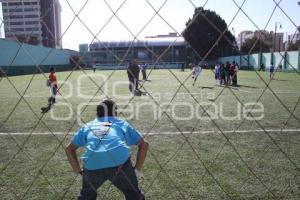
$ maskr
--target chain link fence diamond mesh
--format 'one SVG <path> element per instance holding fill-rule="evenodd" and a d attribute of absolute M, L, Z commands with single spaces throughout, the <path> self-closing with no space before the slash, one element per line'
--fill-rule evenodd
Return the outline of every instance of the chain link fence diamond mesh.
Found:
<path fill-rule="evenodd" d="M 132 7 L 135 1 L 125 0 L 117 3 L 104 0 L 99 12 L 108 12 L 110 17 L 106 19 L 94 19 L 102 22 L 97 32 L 86 20 L 85 10 L 94 5 L 95 1 L 83 1 L 81 6 L 74 8 L 74 1 L 62 0 L 67 9 L 72 13 L 72 18 L 64 31 L 55 43 L 61 42 L 64 38 L 73 33 L 72 26 L 76 23 L 81 24 L 81 32 L 87 32 L 92 38 L 89 44 L 101 43 L 105 53 L 112 60 L 110 70 L 97 70 L 96 75 L 70 53 L 70 62 L 75 65 L 67 72 L 58 72 L 58 76 L 61 80 L 58 90 L 58 103 L 47 113 L 40 113 L 39 108 L 45 104 L 46 92 L 41 91 L 41 84 L 48 79 L 47 69 L 43 67 L 55 49 L 50 49 L 42 59 L 36 60 L 25 44 L 16 40 L 18 46 L 8 67 L 1 69 L 0 87 L 2 104 L 0 125 L 1 139 L 0 189 L 4 199 L 75 199 L 81 184 L 80 176 L 72 174 L 65 155 L 64 147 L 81 124 L 85 124 L 92 119 L 96 105 L 102 97 L 116 99 L 121 111 L 119 115 L 128 120 L 143 132 L 143 136 L 151 145 L 144 168 L 146 178 L 140 185 L 147 199 L 296 199 L 300 197 L 299 156 L 299 67 L 286 61 L 294 73 L 275 71 L 276 79 L 267 79 L 268 74 L 260 72 L 255 68 L 251 71 L 239 71 L 241 83 L 246 82 L 253 86 L 241 85 L 240 87 L 207 85 L 191 87 L 192 70 L 187 69 L 183 72 L 173 68 L 157 69 L 162 63 L 168 63 L 166 57 L 182 36 L 182 30 L 177 30 L 170 16 L 164 16 L 164 9 L 172 9 L 173 1 L 143 1 L 145 9 L 149 9 L 152 14 L 137 30 L 138 25 L 133 22 L 129 24 L 122 12 L 135 12 Z M 286 17 L 299 34 L 298 27 L 280 1 L 271 0 L 273 8 L 271 13 L 263 13 L 269 16 L 262 29 L 247 12 L 247 0 L 240 1 L 230 0 L 232 17 L 225 29 L 221 29 L 202 12 L 196 13 L 204 19 L 220 34 L 203 57 L 191 45 L 187 44 L 199 62 L 204 63 L 221 40 L 225 39 L 230 45 L 235 46 L 225 35 L 232 23 L 242 16 L 260 33 L 247 55 L 252 54 L 255 46 L 270 24 L 276 12 Z M 140 81 L 138 84 L 143 96 L 129 95 L 123 86 L 127 83 L 126 74 L 123 69 L 137 44 L 141 45 L 147 55 L 151 56 L 152 63 L 148 67 L 146 77 L 149 81 Z M 158 51 L 150 47 L 140 39 L 143 32 L 158 21 L 176 34 L 168 44 Z M 116 30 L 122 30 L 132 38 L 122 54 L 101 39 L 101 34 L 107 30 L 112 23 L 117 25 Z M 8 69 L 14 65 L 21 50 L 34 65 L 36 72 L 25 76 L 8 76 Z M 113 187 L 111 183 L 107 183 L 97 191 L 99 199 L 122 199 L 122 194 Z M 210 83 L 214 76 L 214 69 L 204 69 L 196 84 Z M 44 19 L 52 11 L 52 6 L 40 18 L 40 23 L 35 26 L 43 25 L 49 35 L 56 38 Z M 205 9 L 212 1 L 199 2 L 187 0 L 182 3 L 195 9 L 200 6 Z M 8 14 L 12 16 L 28 1 L 20 1 Z M 264 118 L 256 118 L 257 106 L 260 102 L 263 106 Z M 73 115 L 65 119 L 65 104 Z M 286 57 L 286 52 L 279 52 L 281 63 Z M 91 52 L 85 51 L 78 57 L 84 59 Z M 238 119 L 231 114 L 243 113 L 243 117 Z M 1 26 L 7 24 L 7 18 L 2 18 Z M 116 83 L 122 85 L 121 89 L 114 87 Z M 223 118 L 216 118 L 216 110 Z M 248 62 L 249 56 L 240 56 Z M 99 136 L 99 146 L 103 142 Z M 185 57 L 183 63 L 189 63 Z M 224 113 L 232 115 L 226 117 Z"/>

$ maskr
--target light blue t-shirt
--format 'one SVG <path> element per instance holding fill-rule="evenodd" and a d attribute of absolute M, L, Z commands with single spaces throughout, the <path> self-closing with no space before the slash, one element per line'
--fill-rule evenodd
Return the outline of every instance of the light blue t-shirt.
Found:
<path fill-rule="evenodd" d="M 83 159 L 84 167 L 89 170 L 101 169 L 105 168 L 118 166 L 124 163 L 130 156 L 130 146 L 138 144 L 142 137 L 140 133 L 135 130 L 129 123 L 119 118 L 113 117 L 106 117 L 104 118 L 97 118 L 79 129 L 75 134 L 72 140 L 73 144 L 78 147 L 86 147 L 86 151 L 82 154 L 81 158 Z"/>

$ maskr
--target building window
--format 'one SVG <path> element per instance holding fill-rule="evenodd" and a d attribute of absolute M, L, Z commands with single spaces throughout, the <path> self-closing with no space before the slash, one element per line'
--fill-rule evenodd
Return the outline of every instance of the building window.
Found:
<path fill-rule="evenodd" d="M 37 15 L 26 15 L 23 17 L 28 18 L 39 18 L 39 16 Z"/>
<path fill-rule="evenodd" d="M 8 6 L 17 6 L 22 5 L 22 2 L 11 2 L 13 3 L 8 3 Z"/>
<path fill-rule="evenodd" d="M 22 19 L 24 17 L 21 15 L 11 15 L 10 18 L 13 19 Z"/>
<path fill-rule="evenodd" d="M 37 21 L 26 21 L 25 24 L 28 25 L 36 25 L 40 23 Z"/>
<path fill-rule="evenodd" d="M 22 8 L 17 8 L 13 9 L 9 9 L 9 12 L 13 12 L 11 13 L 16 12 L 23 12 Z"/>
<path fill-rule="evenodd" d="M 24 2 L 24 5 L 37 5 L 37 2 Z"/>
<path fill-rule="evenodd" d="M 25 23 L 21 22 L 10 22 L 10 25 L 23 25 Z"/>
<path fill-rule="evenodd" d="M 24 8 L 24 11 L 27 12 L 32 12 L 38 10 L 35 8 Z"/>
<path fill-rule="evenodd" d="M 11 28 L 10 31 L 24 31 L 24 28 Z"/>
<path fill-rule="evenodd" d="M 40 29 L 38 27 L 35 27 L 31 28 L 26 28 L 26 31 L 38 31 Z"/>

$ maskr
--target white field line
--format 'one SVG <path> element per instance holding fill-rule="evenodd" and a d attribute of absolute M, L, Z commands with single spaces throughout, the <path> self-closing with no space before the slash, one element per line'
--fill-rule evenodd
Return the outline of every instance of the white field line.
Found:
<path fill-rule="evenodd" d="M 23 97 L 30 98 L 46 98 L 50 95 L 47 93 L 48 94 L 42 92 L 38 93 L 27 94 Z M 298 97 L 300 94 L 299 92 L 285 91 L 275 91 L 274 93 L 278 95 L 283 94 L 294 97 Z M 238 89 L 236 90 L 242 93 L 257 94 L 261 94 L 262 91 L 251 91 L 240 89 Z M 13 98 L 18 98 L 21 96 L 17 95 L 6 95 L 2 96 L 1 95 L 0 99 Z M 202 95 L 204 96 L 208 94 L 205 92 L 192 92 L 191 94 L 195 95 L 193 96 Z M 191 93 L 182 92 L 177 94 L 184 95 L 188 95 Z M 224 94 L 221 96 L 232 96 L 231 94 L 227 95 L 228 94 Z M 270 92 L 266 91 L 265 94 L 273 94 Z M 164 95 L 164 93 L 158 93 L 156 94 L 163 95 Z M 80 87 L 83 88 L 91 88 L 90 86 L 88 87 Z M 79 97 L 76 95 L 72 96 L 75 97 Z M 211 92 L 208 93 L 212 93 L 212 90 Z"/>
<path fill-rule="evenodd" d="M 238 91 L 248 93 L 254 93 L 246 90 L 238 89 Z"/>
<path fill-rule="evenodd" d="M 258 129 L 255 129 L 251 130 L 235 130 L 237 131 L 231 130 L 224 130 L 223 133 L 251 133 L 268 132 L 286 132 L 284 133 L 291 132 L 300 132 L 300 129 L 264 129 L 266 130 Z M 54 133 L 49 132 L 39 133 L 16 132 L 14 133 L 0 133 L 0 136 L 6 136 L 13 135 L 11 136 L 26 135 L 54 135 L 64 135 L 67 133 L 61 132 L 52 132 Z M 142 135 L 175 135 L 186 134 L 190 134 L 192 133 L 189 131 L 185 131 L 181 132 L 163 132 L 157 133 L 159 132 L 146 133 L 142 133 Z M 220 131 L 216 130 L 217 131 L 212 130 L 210 131 L 196 131 L 191 134 L 206 134 L 220 133 Z M 68 133 L 68 135 L 73 135 L 73 133 Z"/>

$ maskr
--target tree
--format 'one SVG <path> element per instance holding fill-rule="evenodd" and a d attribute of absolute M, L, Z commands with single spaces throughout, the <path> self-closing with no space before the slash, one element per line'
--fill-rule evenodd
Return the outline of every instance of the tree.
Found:
<path fill-rule="evenodd" d="M 74 70 L 78 70 L 82 68 L 86 67 L 86 64 L 82 62 L 79 56 L 75 55 L 71 55 L 69 59 L 70 63 L 70 65 Z"/>
<path fill-rule="evenodd" d="M 69 59 L 71 67 L 74 69 L 80 69 L 80 64 L 79 66 L 80 58 L 81 57 L 74 55 L 72 55 L 72 57 L 71 55 Z"/>
<path fill-rule="evenodd" d="M 186 27 L 182 34 L 187 43 L 194 49 L 201 58 L 205 57 L 213 59 L 217 57 L 236 54 L 238 52 L 236 42 L 234 36 L 227 29 L 227 25 L 225 21 L 218 15 L 214 11 L 206 10 L 201 7 L 199 7 L 194 10 L 193 18 L 188 20 L 186 23 Z M 224 35 L 218 41 L 218 39 L 225 30 Z M 211 52 L 207 54 L 210 50 Z M 216 46 L 213 45 L 216 43 Z"/>
<path fill-rule="evenodd" d="M 243 44 L 241 48 L 241 53 L 243 54 L 264 52 L 269 52 L 272 47 L 263 40 L 255 37 L 254 37 L 246 40 Z"/>
<path fill-rule="evenodd" d="M 288 51 L 296 51 L 300 49 L 300 40 L 297 40 L 296 43 L 293 43 L 289 44 L 288 49 Z"/>
<path fill-rule="evenodd" d="M 39 43 L 39 41 L 37 37 L 35 36 L 31 36 L 27 35 L 29 36 L 23 35 L 17 35 L 16 38 L 20 43 L 25 43 L 33 45 L 38 45 Z"/>

